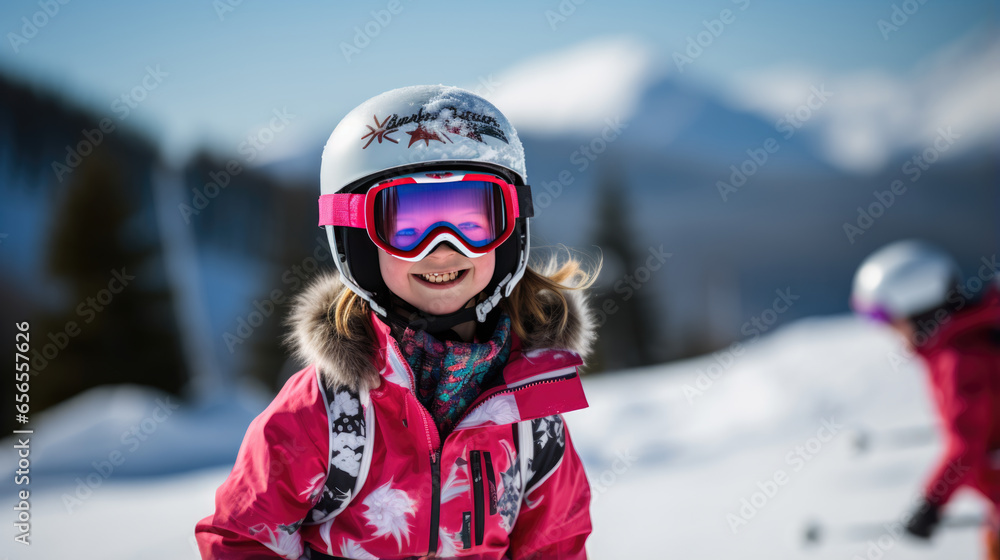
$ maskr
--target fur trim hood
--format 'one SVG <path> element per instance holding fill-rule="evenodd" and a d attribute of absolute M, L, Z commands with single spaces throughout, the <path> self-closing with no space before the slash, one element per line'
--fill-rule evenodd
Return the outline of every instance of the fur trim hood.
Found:
<path fill-rule="evenodd" d="M 346 288 L 336 272 L 327 272 L 314 279 L 303 292 L 295 297 L 287 323 L 291 329 L 284 340 L 293 351 L 295 358 L 306 364 L 315 364 L 328 384 L 350 387 L 355 390 L 370 389 L 379 386 L 379 374 L 374 367 L 373 358 L 378 349 L 376 341 L 372 339 L 368 316 L 354 318 L 349 330 L 357 335 L 350 338 L 340 335 L 336 330 L 333 316 L 338 298 Z M 581 290 L 567 290 L 563 292 L 568 304 L 568 319 L 566 327 L 560 330 L 553 325 L 525 325 L 528 335 L 521 340 L 522 351 L 550 348 L 570 349 L 586 360 L 595 337 L 596 326 L 586 306 L 586 297 Z M 557 306 L 558 300 L 551 294 L 541 293 L 542 300 Z"/>

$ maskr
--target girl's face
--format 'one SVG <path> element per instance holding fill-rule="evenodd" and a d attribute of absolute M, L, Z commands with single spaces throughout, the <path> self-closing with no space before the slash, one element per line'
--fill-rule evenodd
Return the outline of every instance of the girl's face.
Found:
<path fill-rule="evenodd" d="M 435 315 L 442 315 L 458 311 L 486 288 L 493 276 L 495 265 L 494 252 L 475 258 L 470 258 L 442 243 L 420 261 L 409 262 L 394 257 L 379 249 L 379 263 L 382 276 L 389 289 L 396 295 L 423 312 Z M 440 195 L 444 187 L 420 187 L 407 192 L 407 203 L 398 206 L 392 214 L 393 219 L 385 224 L 386 232 L 395 247 L 414 247 L 423 239 L 424 233 L 444 222 L 452 224 L 469 243 L 479 245 L 487 243 L 494 235 L 491 208 L 485 193 L 473 190 L 465 192 L 451 192 L 445 202 Z"/>
<path fill-rule="evenodd" d="M 493 240 L 496 235 L 490 189 L 469 189 L 465 191 L 447 191 L 450 187 L 446 184 L 433 186 L 409 185 L 399 186 L 398 190 L 405 194 L 405 204 L 400 204 L 398 200 L 387 197 L 383 198 L 383 204 L 392 207 L 391 218 L 386 220 L 383 227 L 391 245 L 403 249 L 413 249 L 424 239 L 426 232 L 444 223 L 450 223 L 466 241 L 475 246 L 482 246 Z M 442 191 L 448 192 L 447 198 L 443 199 Z"/>
<path fill-rule="evenodd" d="M 396 295 L 423 312 L 435 315 L 442 315 L 457 311 L 486 288 L 493 276 L 495 265 L 495 253 L 491 252 L 483 256 L 471 259 L 454 250 L 445 244 L 441 244 L 423 259 L 416 262 L 409 262 L 394 257 L 379 248 L 379 263 L 382 277 L 388 288 Z"/>

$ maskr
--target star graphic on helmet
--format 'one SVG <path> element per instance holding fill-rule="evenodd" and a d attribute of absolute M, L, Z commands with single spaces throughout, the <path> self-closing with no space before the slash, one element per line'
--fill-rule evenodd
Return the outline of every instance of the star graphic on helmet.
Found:
<path fill-rule="evenodd" d="M 386 129 L 384 126 L 391 117 L 391 115 L 386 117 L 382 122 L 378 122 L 377 115 L 372 115 L 375 122 L 375 129 L 370 125 L 366 125 L 370 133 L 365 134 L 361 139 L 369 138 L 368 142 L 363 147 L 363 149 L 367 148 L 376 138 L 381 145 L 383 139 L 397 144 L 399 140 L 391 138 L 390 134 L 398 131 L 398 127 L 395 127 Z"/>
<path fill-rule="evenodd" d="M 429 146 L 430 140 L 436 140 L 443 143 L 446 143 L 437 132 L 430 131 L 421 124 L 412 132 L 405 132 L 411 136 L 408 147 L 421 140 L 425 142 L 425 146 Z"/>

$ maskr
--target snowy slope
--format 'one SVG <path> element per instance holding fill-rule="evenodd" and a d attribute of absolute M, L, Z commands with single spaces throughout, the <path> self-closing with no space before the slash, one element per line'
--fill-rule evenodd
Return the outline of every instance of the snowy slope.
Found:
<path fill-rule="evenodd" d="M 590 380 L 586 390 L 592 407 L 566 417 L 595 489 L 594 533 L 589 546 L 594 558 L 851 558 L 868 554 L 868 541 L 838 542 L 834 535 L 819 547 L 805 547 L 802 533 L 809 522 L 819 522 L 835 533 L 855 524 L 893 522 L 911 507 L 923 477 L 934 461 L 938 444 L 897 450 L 875 447 L 869 454 L 857 455 L 852 444 L 858 429 L 877 434 L 903 428 L 930 427 L 934 422 L 919 363 L 911 361 L 894 372 L 887 357 L 900 349 L 888 333 L 850 317 L 801 321 L 751 345 L 698 397 L 689 402 L 684 388 L 697 387 L 698 374 L 727 359 L 710 357 L 665 367 Z M 975 530 L 954 530 L 943 534 L 929 547 L 886 537 L 886 558 L 975 558 L 980 535 Z M 770 488 L 779 469 L 787 475 L 769 500 L 762 492 L 755 503 L 765 503 L 743 523 L 731 521 L 762 487 Z M 979 512 L 979 503 L 970 495 L 962 495 L 949 506 L 949 512 Z M 825 422 L 845 427 L 835 434 L 819 431 Z M 636 458 L 626 469 L 618 453 Z M 797 445 L 805 449 L 803 455 L 795 455 Z"/>
<path fill-rule="evenodd" d="M 919 365 L 911 362 L 894 372 L 887 355 L 900 350 L 888 333 L 849 317 L 803 320 L 756 341 L 747 341 L 732 361 L 722 354 L 655 368 L 585 379 L 590 408 L 566 415 L 572 438 L 583 458 L 594 489 L 593 516 L 595 530 L 588 544 L 592 558 L 768 558 L 845 559 L 868 555 L 869 542 L 837 540 L 837 532 L 853 523 L 892 521 L 912 505 L 914 493 L 938 450 L 936 444 L 893 450 L 874 446 L 870 453 L 858 456 L 852 449 L 852 427 L 863 427 L 877 436 L 896 428 L 931 426 L 933 422 Z M 0 557 L 23 558 L 179 559 L 197 557 L 191 541 L 193 523 L 211 512 L 214 491 L 229 472 L 227 467 L 148 477 L 110 476 L 79 504 L 66 505 L 79 488 L 73 477 L 44 477 L 32 487 L 33 546 L 13 549 L 8 538 L 0 548 Z M 59 460 L 61 464 L 87 465 L 88 450 L 117 447 L 106 438 L 148 414 L 151 395 L 129 389 L 117 389 L 69 403 L 38 424 L 39 463 Z M 243 414 L 211 418 L 202 411 L 179 409 L 144 443 L 150 453 L 194 466 L 212 445 L 230 448 L 234 444 L 204 430 L 242 424 Z M 885 559 L 975 558 L 978 553 L 979 533 L 969 528 L 945 531 L 928 547 L 884 535 Z M 803 546 L 802 532 L 811 520 L 825 524 L 830 538 L 816 546 Z M 948 512 L 978 512 L 981 506 L 971 494 L 960 494 Z M 733 531 L 729 514 L 739 516 L 744 498 L 762 505 Z M 781 470 L 786 476 L 770 497 L 753 495 Z M 795 460 L 796 446 L 810 459 Z M 2 499 L 12 501 L 9 481 Z M 171 425 L 177 435 L 160 438 Z M 836 433 L 820 430 L 825 421 Z"/>

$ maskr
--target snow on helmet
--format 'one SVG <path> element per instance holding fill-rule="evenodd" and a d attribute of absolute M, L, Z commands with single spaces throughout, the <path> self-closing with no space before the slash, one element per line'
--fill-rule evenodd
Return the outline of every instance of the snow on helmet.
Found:
<path fill-rule="evenodd" d="M 406 87 L 385 92 L 366 101 L 347 114 L 333 131 L 324 148 L 321 167 L 321 195 L 340 193 L 364 193 L 381 181 L 424 170 L 461 170 L 485 172 L 497 175 L 513 185 L 526 185 L 524 150 L 513 126 L 495 106 L 480 96 L 459 88 L 438 85 Z M 386 315 L 389 292 L 381 277 L 376 248 L 363 229 L 326 225 L 327 235 L 337 267 L 346 286 L 368 302 L 377 313 Z M 494 275 L 485 291 L 490 297 L 476 306 L 476 317 L 482 322 L 503 296 L 508 296 L 522 276 L 527 265 L 529 249 L 527 217 L 517 218 L 516 232 L 496 249 L 496 265 Z M 525 202 L 530 206 L 530 193 Z M 521 214 L 531 216 L 530 210 Z"/>
<path fill-rule="evenodd" d="M 944 304 L 950 291 L 960 282 L 961 274 L 956 263 L 946 252 L 932 245 L 920 241 L 906 240 L 893 243 L 880 249 L 868 257 L 859 268 L 854 278 L 850 305 L 857 312 L 886 322 L 913 317 L 934 309 Z"/>

